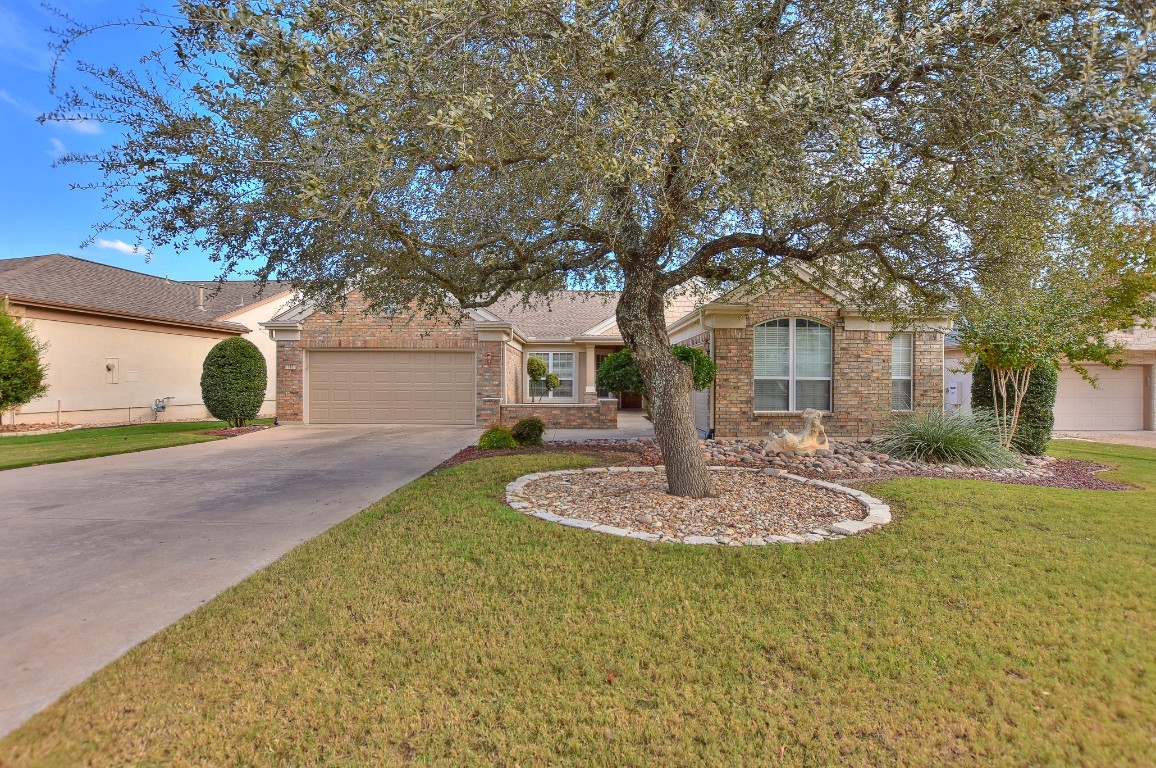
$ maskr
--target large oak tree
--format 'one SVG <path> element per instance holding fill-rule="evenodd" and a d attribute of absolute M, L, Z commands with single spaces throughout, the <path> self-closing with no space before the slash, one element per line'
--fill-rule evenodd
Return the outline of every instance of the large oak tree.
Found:
<path fill-rule="evenodd" d="M 374 303 L 450 312 L 489 304 L 506 294 L 537 295 L 565 286 L 620 287 L 618 325 L 645 379 L 672 494 L 708 495 L 710 478 L 695 442 L 689 370 L 673 358 L 663 321 L 664 295 L 683 285 L 717 287 L 772 280 L 784 262 L 797 261 L 881 312 L 912 313 L 951 294 L 976 269 L 984 239 L 1004 229 L 1005 214 L 1056 197 L 1144 207 L 1152 190 L 1155 11 L 1143 0 L 626 0 L 301 0 L 230 2 L 181 2 L 178 17 L 142 16 L 166 38 L 142 66 L 82 66 L 90 85 L 64 94 L 56 118 L 81 115 L 125 126 L 124 140 L 91 158 L 105 170 L 116 225 L 137 227 L 149 241 L 206 248 L 226 269 L 249 257 L 261 259 L 260 274 L 293 281 L 321 303 L 359 289 Z M 63 33 L 62 51 L 93 30 L 77 24 Z"/>

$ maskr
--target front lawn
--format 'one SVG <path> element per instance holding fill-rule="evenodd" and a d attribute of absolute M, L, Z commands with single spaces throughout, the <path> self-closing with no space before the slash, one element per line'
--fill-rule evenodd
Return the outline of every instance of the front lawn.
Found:
<path fill-rule="evenodd" d="M 893 502 L 897 519 L 885 529 L 865 536 L 814 545 L 731 548 L 649 544 L 566 528 L 521 516 L 499 502 L 504 483 L 523 473 L 590 463 L 572 454 L 513 455 L 468 463 L 424 477 L 291 553 L 116 661 L 0 744 L 0 765 L 515 765 L 636 766 L 659 765 L 1151 765 L 1156 739 L 1156 450 L 1073 443 L 1056 452 L 1120 465 L 1113 478 L 1144 487 L 1126 492 L 1069 491 L 971 481 L 902 479 L 872 486 L 872 492 Z"/>
<path fill-rule="evenodd" d="M 221 439 L 223 438 L 202 434 L 208 430 L 220 429 L 226 426 L 223 421 L 202 422 L 162 422 L 118 427 L 79 429 L 47 434 L 22 436 L 0 437 L 0 470 L 162 448 Z M 269 423 L 270 420 L 259 420 L 252 423 Z"/>

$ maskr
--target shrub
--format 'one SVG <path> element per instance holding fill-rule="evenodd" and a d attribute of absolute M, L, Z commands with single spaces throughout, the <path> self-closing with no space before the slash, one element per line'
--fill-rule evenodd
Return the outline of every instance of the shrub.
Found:
<path fill-rule="evenodd" d="M 542 437 L 547 428 L 545 422 L 538 418 L 530 417 L 519 420 L 511 430 L 513 436 L 520 445 L 540 445 L 542 441 Z"/>
<path fill-rule="evenodd" d="M 266 362 L 262 352 L 251 342 L 238 336 L 220 342 L 213 347 L 205 358 L 201 380 L 202 397 L 207 409 L 216 418 L 236 427 L 244 426 L 247 421 L 257 416 L 264 401 L 267 382 Z"/>
<path fill-rule="evenodd" d="M 43 395 L 47 390 L 44 380 L 46 375 L 46 366 L 41 362 L 40 355 L 46 345 L 38 343 L 25 325 L 0 309 L 0 412 L 20 407 Z"/>
<path fill-rule="evenodd" d="M 990 467 L 1009 467 L 1019 464 L 1018 456 L 1002 446 L 995 416 L 990 410 L 978 409 L 971 412 L 933 410 L 900 415 L 895 418 L 890 433 L 879 446 L 880 450 L 898 457 L 928 462 Z"/>
<path fill-rule="evenodd" d="M 1058 380 L 1058 369 L 1053 365 L 1040 365 L 1032 371 L 1027 390 L 1023 400 L 1015 434 L 1012 439 L 1012 447 L 1019 452 L 1031 455 L 1043 455 L 1050 437 L 1054 423 L 1054 409 Z M 982 363 L 978 363 L 974 372 L 971 393 L 972 409 L 978 408 L 995 410 L 998 406 L 989 371 Z"/>
<path fill-rule="evenodd" d="M 596 384 L 598 388 L 614 392 L 646 392 L 645 384 L 629 350 L 625 349 L 607 356 L 599 367 L 596 376 Z M 676 359 L 691 368 L 694 389 L 700 390 L 708 388 L 716 377 L 717 367 L 713 360 L 701 350 L 680 345 L 673 345 L 671 349 Z"/>
<path fill-rule="evenodd" d="M 504 427 L 496 426 L 488 429 L 484 432 L 479 440 L 478 444 L 479 450 L 488 450 L 513 449 L 518 447 L 518 443 L 511 431 Z"/>

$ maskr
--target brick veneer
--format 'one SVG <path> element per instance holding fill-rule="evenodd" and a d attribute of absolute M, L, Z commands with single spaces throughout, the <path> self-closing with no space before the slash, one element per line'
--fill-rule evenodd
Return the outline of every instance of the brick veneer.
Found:
<path fill-rule="evenodd" d="M 500 406 L 500 424 L 510 427 L 523 418 L 538 418 L 545 422 L 548 429 L 617 429 L 617 399 L 598 399 L 596 404 L 551 404 L 529 403 L 505 403 Z"/>
<path fill-rule="evenodd" d="M 833 412 L 823 420 L 828 433 L 834 436 L 862 436 L 877 433 L 891 418 L 890 338 L 887 332 L 847 330 L 834 300 L 816 291 L 799 286 L 788 286 L 750 301 L 745 328 L 717 328 L 714 333 L 714 350 L 718 371 L 715 388 L 715 431 L 720 437 L 759 436 L 783 429 L 796 430 L 801 426 L 801 413 L 756 413 L 753 409 L 753 367 L 754 327 L 766 321 L 786 317 L 812 319 L 833 327 Z M 914 390 L 915 408 L 942 405 L 942 334 L 935 332 L 915 333 Z"/>
<path fill-rule="evenodd" d="M 476 375 L 477 423 L 495 422 L 500 417 L 497 407 L 505 383 L 502 376 L 502 358 L 506 345 L 500 341 L 479 341 L 473 322 L 467 317 L 457 324 L 445 319 L 422 316 L 366 314 L 366 304 L 357 293 L 349 294 L 346 306 L 330 312 L 316 312 L 303 322 L 300 341 L 277 341 L 277 373 L 278 415 L 281 420 L 290 422 L 303 420 L 304 365 L 303 354 L 307 350 L 338 349 L 378 349 L 475 350 L 477 363 Z M 491 405 L 485 398 L 495 398 Z"/>

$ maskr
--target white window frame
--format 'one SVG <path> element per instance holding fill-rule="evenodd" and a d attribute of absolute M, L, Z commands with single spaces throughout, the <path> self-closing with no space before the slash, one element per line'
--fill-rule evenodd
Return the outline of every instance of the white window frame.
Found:
<path fill-rule="evenodd" d="M 526 353 L 527 362 L 533 356 L 546 356 L 547 372 L 556 373 L 554 369 L 554 359 L 556 355 L 571 355 L 573 363 L 572 374 L 569 378 L 559 377 L 560 381 L 572 381 L 571 395 L 559 396 L 555 395 L 556 390 L 550 390 L 540 397 L 532 394 L 532 383 L 527 372 L 525 372 L 526 386 L 525 390 L 529 402 L 570 401 L 574 401 L 577 397 L 578 352 L 570 350 L 531 350 Z"/>
<path fill-rule="evenodd" d="M 898 412 L 909 412 L 914 410 L 914 367 L 915 363 L 914 332 L 895 333 L 891 339 L 890 367 L 891 373 L 891 410 Z M 895 355 L 896 343 L 906 338 L 909 360 L 909 365 L 906 375 L 897 375 L 895 368 Z M 896 381 L 904 381 L 908 382 L 909 403 L 907 408 L 896 408 L 894 401 L 894 385 Z"/>
<path fill-rule="evenodd" d="M 834 380 L 834 327 L 821 321 L 806 317 L 780 317 L 768 319 L 754 327 L 783 320 L 788 320 L 788 356 L 789 367 L 787 380 L 789 408 L 785 411 L 754 409 L 754 382 L 759 380 L 772 381 L 783 381 L 783 377 L 762 377 L 752 376 L 752 409 L 754 413 L 795 413 L 800 412 L 797 406 L 797 381 L 824 381 L 828 382 L 829 408 L 823 413 L 833 413 L 835 404 L 833 384 Z M 799 320 L 818 324 L 827 329 L 831 336 L 831 377 L 797 377 L 795 360 L 796 348 L 796 325 Z M 752 368 L 754 349 L 752 346 Z"/>

